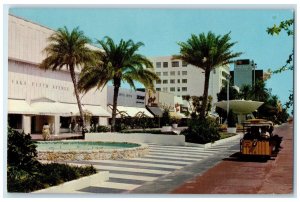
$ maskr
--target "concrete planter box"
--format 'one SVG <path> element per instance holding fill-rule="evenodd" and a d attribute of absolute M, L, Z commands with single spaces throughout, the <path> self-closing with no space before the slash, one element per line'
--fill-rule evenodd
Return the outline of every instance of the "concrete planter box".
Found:
<path fill-rule="evenodd" d="M 160 145 L 180 146 L 184 146 L 185 144 L 185 136 L 183 135 L 170 135 L 162 134 L 138 133 L 125 133 L 127 134 L 121 133 L 113 133 L 107 132 L 109 133 L 86 133 L 85 138 L 85 140 L 90 141 L 99 141 L 116 142 L 147 143 L 152 143 Z"/>
<path fill-rule="evenodd" d="M 227 133 L 236 133 L 237 128 L 235 127 L 228 127 L 227 129 Z"/>
<path fill-rule="evenodd" d="M 64 183 L 59 185 L 44 189 L 33 192 L 31 193 L 38 194 L 59 193 L 76 193 L 76 191 L 82 189 L 86 187 L 98 185 L 108 180 L 109 178 L 109 172 L 107 171 L 103 171 L 96 173 L 96 174 L 84 177 Z"/>
<path fill-rule="evenodd" d="M 163 126 L 161 130 L 161 132 L 171 132 L 172 131 L 172 127 L 170 126 Z"/>
<path fill-rule="evenodd" d="M 231 137 L 215 141 L 216 142 L 203 144 L 190 143 L 186 142 L 185 146 L 195 147 L 206 148 L 210 148 L 216 145 L 217 145 L 228 142 L 238 139 L 240 139 L 244 136 L 242 135 L 244 134 L 240 133 L 236 135 Z"/>

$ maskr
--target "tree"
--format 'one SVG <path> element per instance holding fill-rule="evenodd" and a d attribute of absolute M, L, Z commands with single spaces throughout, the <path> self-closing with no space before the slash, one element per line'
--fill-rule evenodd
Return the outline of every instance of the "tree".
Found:
<path fill-rule="evenodd" d="M 73 83 L 74 89 L 74 93 L 76 98 L 81 118 L 83 125 L 82 133 L 84 137 L 85 129 L 85 121 L 78 90 L 77 85 L 75 70 L 75 68 L 82 68 L 94 62 L 94 52 L 86 46 L 91 42 L 78 27 L 74 29 L 71 32 L 65 27 L 60 28 L 55 32 L 48 38 L 49 45 L 43 50 L 46 52 L 47 56 L 42 62 L 39 66 L 41 69 L 48 70 L 50 69 L 54 71 L 59 70 L 65 67 L 69 70 L 71 78 Z"/>
<path fill-rule="evenodd" d="M 242 99 L 247 100 L 251 100 L 253 99 L 252 90 L 252 86 L 250 85 L 243 85 L 240 90 L 239 94 L 239 98 Z"/>
<path fill-rule="evenodd" d="M 272 27 L 267 28 L 267 33 L 273 36 L 274 35 L 279 35 L 282 30 L 283 30 L 286 32 L 288 36 L 294 36 L 294 26 L 293 28 L 294 23 L 294 19 L 287 19 L 289 20 L 281 21 L 279 25 L 274 24 L 274 26 Z M 292 50 L 287 59 L 285 65 L 273 71 L 269 70 L 268 70 L 271 74 L 275 74 L 280 73 L 284 71 L 291 70 L 293 71 L 294 69 L 293 59 L 294 57 L 294 50 Z M 289 99 L 286 103 L 285 106 L 286 104 L 287 109 L 293 106 L 294 102 L 294 98 L 293 93 L 292 91 L 290 95 L 289 94 Z M 292 109 L 292 113 L 293 115 L 293 111 Z"/>
<path fill-rule="evenodd" d="M 239 94 L 236 88 L 234 88 L 231 84 L 229 87 L 229 100 L 234 100 L 239 98 Z M 220 91 L 221 92 L 217 93 L 217 97 L 218 101 L 228 100 L 227 99 L 227 86 L 223 86 Z"/>
<path fill-rule="evenodd" d="M 109 81 L 112 81 L 114 87 L 113 102 L 111 129 L 113 131 L 115 131 L 115 126 L 117 103 L 119 89 L 121 86 L 121 82 L 127 82 L 135 90 L 135 85 L 134 81 L 137 81 L 141 83 L 147 88 L 154 91 L 154 87 L 153 80 L 160 80 L 158 76 L 152 71 L 153 67 L 152 63 L 144 56 L 137 53 L 139 48 L 144 45 L 142 42 L 135 43 L 131 40 L 126 41 L 120 40 L 119 44 L 115 44 L 113 40 L 109 37 L 105 37 L 104 40 L 97 40 L 97 43 L 101 46 L 103 50 L 96 52 L 98 63 L 97 65 L 88 67 L 83 70 L 80 75 L 80 79 L 78 83 L 78 87 L 81 92 L 87 92 L 92 88 L 96 86 L 98 89 L 105 86 Z"/>
<path fill-rule="evenodd" d="M 178 44 L 180 47 L 180 55 L 174 55 L 172 59 L 178 59 L 182 60 L 199 68 L 203 69 L 205 73 L 205 77 L 203 98 L 203 102 L 201 106 L 200 113 L 200 117 L 203 118 L 205 117 L 205 112 L 207 105 L 208 90 L 209 84 L 209 79 L 211 70 L 220 66 L 226 65 L 233 62 L 232 59 L 241 55 L 241 53 L 233 53 L 229 50 L 237 43 L 235 42 L 230 42 L 231 38 L 230 37 L 230 33 L 228 33 L 223 36 L 219 35 L 217 36 L 211 32 L 208 32 L 208 34 L 202 33 L 199 36 L 192 34 L 190 38 L 185 42 L 179 42 Z"/>

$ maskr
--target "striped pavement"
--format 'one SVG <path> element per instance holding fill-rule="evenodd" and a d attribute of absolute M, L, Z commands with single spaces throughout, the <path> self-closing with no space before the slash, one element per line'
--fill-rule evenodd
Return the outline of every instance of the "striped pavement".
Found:
<path fill-rule="evenodd" d="M 100 184 L 97 186 L 92 186 L 84 188 L 80 190 L 76 190 L 76 193 L 125 193 L 133 190 L 148 182 L 154 181 L 177 170 L 182 169 L 187 166 L 200 161 L 225 150 L 234 145 L 238 144 L 239 140 L 229 142 L 206 149 L 198 147 L 174 146 L 164 146 L 152 144 L 148 144 L 150 148 L 149 154 L 141 158 L 114 160 L 94 160 L 67 162 L 74 165 L 93 165 L 98 171 L 109 171 L 109 180 Z"/>

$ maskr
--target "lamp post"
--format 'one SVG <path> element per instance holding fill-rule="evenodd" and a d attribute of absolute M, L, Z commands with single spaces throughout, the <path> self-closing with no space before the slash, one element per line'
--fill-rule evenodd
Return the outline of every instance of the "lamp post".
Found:
<path fill-rule="evenodd" d="M 229 107 L 229 87 L 230 79 L 231 77 L 229 73 L 226 77 L 227 79 L 227 123 L 228 121 Z"/>

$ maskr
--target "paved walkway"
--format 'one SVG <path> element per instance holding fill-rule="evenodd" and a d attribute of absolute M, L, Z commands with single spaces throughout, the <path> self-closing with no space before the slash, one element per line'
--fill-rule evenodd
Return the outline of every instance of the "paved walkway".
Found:
<path fill-rule="evenodd" d="M 93 165 L 98 170 L 102 170 L 109 171 L 109 180 L 96 186 L 87 187 L 80 190 L 76 190 L 76 193 L 144 193 L 142 194 L 151 193 L 166 193 L 193 176 L 199 173 L 199 169 L 197 172 L 189 172 L 187 175 L 187 170 L 191 167 L 196 166 L 197 168 L 208 169 L 208 166 L 198 166 L 199 163 L 210 161 L 213 156 L 217 156 L 225 150 L 234 145 L 238 144 L 239 140 L 236 141 L 215 146 L 215 147 L 207 149 L 195 147 L 175 146 L 163 146 L 152 144 L 150 144 L 150 153 L 144 157 L 125 160 L 107 160 L 75 161 L 74 162 L 70 161 L 67 163 L 78 165 Z M 208 163 L 211 167 L 214 164 Z M 161 185 L 165 187 L 157 186 Z"/>
<path fill-rule="evenodd" d="M 233 155 L 229 158 L 225 159 L 212 168 L 196 177 L 187 181 L 170 192 L 174 194 L 293 194 L 293 174 L 294 170 L 293 157 L 294 155 L 293 128 L 292 124 L 286 124 L 276 129 L 273 133 L 283 137 L 282 148 L 277 157 L 267 161 L 268 162 L 242 161 L 238 159 Z"/>

